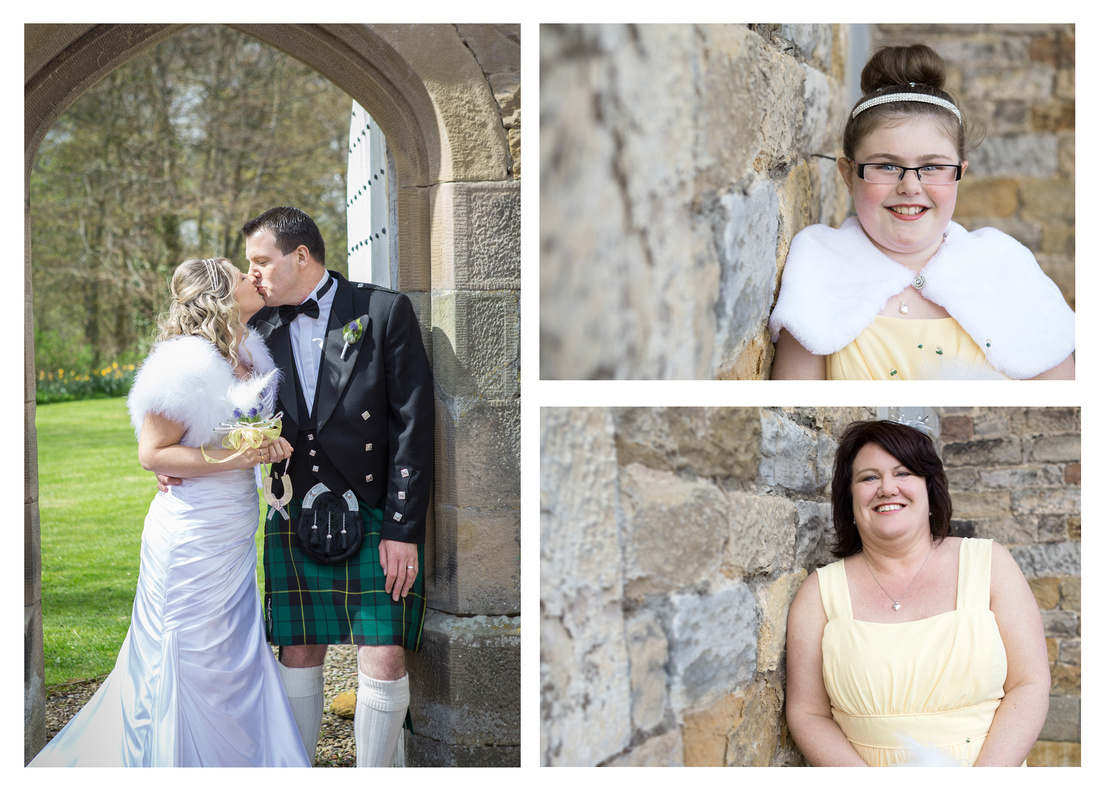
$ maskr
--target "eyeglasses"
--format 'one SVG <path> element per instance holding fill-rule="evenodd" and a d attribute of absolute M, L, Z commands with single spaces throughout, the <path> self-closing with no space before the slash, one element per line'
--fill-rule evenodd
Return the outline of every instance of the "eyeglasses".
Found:
<path fill-rule="evenodd" d="M 921 183 L 931 185 L 945 185 L 952 184 L 961 179 L 961 164 L 955 165 L 927 165 L 916 167 L 907 167 L 884 163 L 854 163 L 857 167 L 858 177 L 870 183 L 879 184 L 896 184 L 902 182 L 907 171 L 913 171 Z"/>

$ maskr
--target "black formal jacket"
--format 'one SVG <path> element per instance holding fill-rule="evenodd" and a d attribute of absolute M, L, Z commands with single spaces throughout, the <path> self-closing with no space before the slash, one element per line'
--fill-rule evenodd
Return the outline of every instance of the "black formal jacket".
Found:
<path fill-rule="evenodd" d="M 313 440 L 306 439 L 307 412 L 298 404 L 301 394 L 291 346 L 290 331 L 276 307 L 262 309 L 248 323 L 263 337 L 284 377 L 279 387 L 276 411 L 283 411 L 283 436 L 296 448 L 289 462 L 295 498 L 301 499 L 319 481 L 340 496 L 350 488 L 366 505 L 385 508 L 380 538 L 412 543 L 423 543 L 431 489 L 434 446 L 433 378 L 416 317 L 408 296 L 379 286 L 355 282 L 329 271 L 336 279 L 335 292 L 326 334 L 313 409 L 315 429 Z M 344 351 L 343 327 L 358 317 L 363 325 L 363 336 Z"/>

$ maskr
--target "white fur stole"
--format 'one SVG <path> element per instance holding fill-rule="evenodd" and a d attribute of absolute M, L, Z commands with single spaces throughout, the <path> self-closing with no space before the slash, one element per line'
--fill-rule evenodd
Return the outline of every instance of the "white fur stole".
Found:
<path fill-rule="evenodd" d="M 922 295 L 944 308 L 977 343 L 993 368 L 1014 379 L 1030 378 L 1059 364 L 1075 350 L 1075 315 L 1053 281 L 1046 276 L 1026 246 L 994 228 L 984 228 L 971 232 L 951 221 L 943 244 L 921 272 L 926 280 Z M 812 354 L 828 355 L 841 350 L 867 328 L 889 299 L 908 287 L 914 275 L 909 269 L 880 252 L 865 234 L 856 217 L 848 217 L 838 230 L 818 223 L 801 230 L 793 240 L 784 269 L 779 298 L 768 325 L 773 342 L 784 328 Z"/>
<path fill-rule="evenodd" d="M 253 363 L 254 376 L 244 382 L 236 377 L 229 363 L 208 340 L 199 336 L 182 336 L 156 343 L 139 369 L 128 397 L 128 406 L 133 427 L 139 439 L 146 413 L 156 413 L 185 426 L 185 433 L 179 444 L 190 447 L 220 445 L 221 436 L 213 430 L 223 422 L 234 420 L 233 409 L 242 411 L 263 406 L 265 414 L 270 414 L 279 373 L 263 340 L 251 328 L 240 348 L 240 355 Z M 269 386 L 273 390 L 263 394 Z"/>

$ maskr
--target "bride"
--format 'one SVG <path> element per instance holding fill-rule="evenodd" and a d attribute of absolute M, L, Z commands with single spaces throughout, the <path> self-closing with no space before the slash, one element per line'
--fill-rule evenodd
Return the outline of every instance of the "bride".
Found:
<path fill-rule="evenodd" d="M 90 701 L 32 761 L 31 766 L 310 766 L 264 633 L 255 574 L 255 535 L 259 517 L 256 464 L 289 459 L 292 447 L 281 437 L 242 452 L 222 447 L 216 427 L 254 409 L 261 415 L 271 415 L 279 375 L 264 344 L 245 324 L 264 304 L 251 279 L 223 258 L 185 261 L 173 274 L 171 306 L 161 323 L 157 341 L 136 377 L 127 401 L 144 469 L 188 479 L 153 498 L 142 535 L 141 562 L 130 627 L 114 669 Z"/>

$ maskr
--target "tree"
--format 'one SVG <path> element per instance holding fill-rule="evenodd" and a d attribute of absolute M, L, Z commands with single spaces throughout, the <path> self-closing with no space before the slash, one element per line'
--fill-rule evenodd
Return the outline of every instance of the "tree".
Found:
<path fill-rule="evenodd" d="M 326 235 L 327 252 L 334 256 L 346 253 L 345 178 L 351 98 L 329 81 L 288 56 L 228 27 L 195 25 L 115 70 L 83 95 L 62 116 L 40 145 L 30 183 L 36 362 L 40 370 L 92 371 L 115 360 L 139 358 L 148 349 L 157 316 L 166 306 L 168 278 L 179 263 L 190 257 L 225 255 L 241 268 L 245 267 L 240 224 L 273 205 L 293 205 L 309 211 Z"/>

